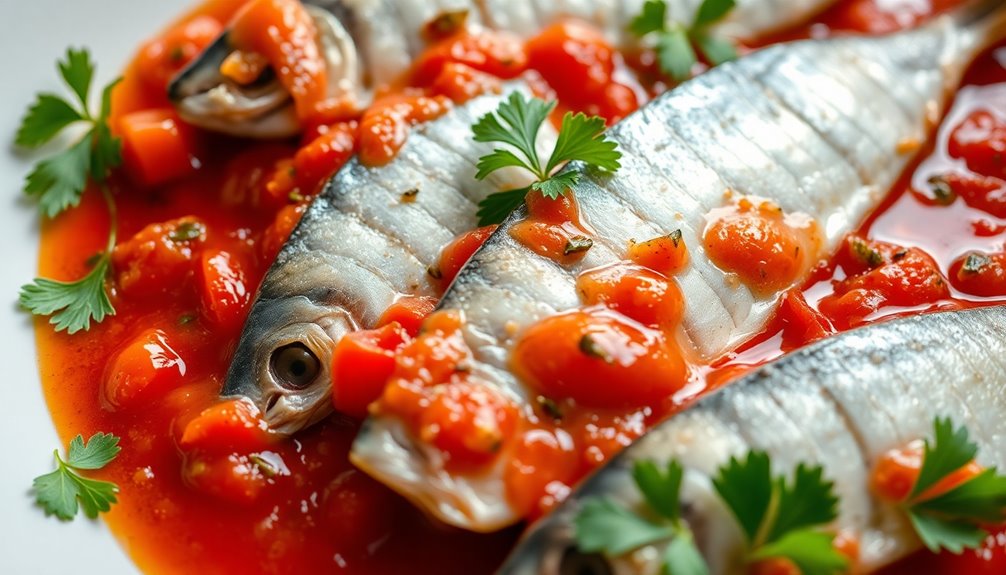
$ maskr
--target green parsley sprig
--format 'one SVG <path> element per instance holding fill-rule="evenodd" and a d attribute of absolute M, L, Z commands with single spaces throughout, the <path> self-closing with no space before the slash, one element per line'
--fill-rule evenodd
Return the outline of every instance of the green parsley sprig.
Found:
<path fill-rule="evenodd" d="M 66 460 L 61 458 L 58 449 L 53 452 L 58 469 L 34 479 L 33 488 L 37 502 L 45 511 L 47 515 L 54 515 L 62 520 L 73 520 L 81 507 L 87 517 L 96 518 L 99 513 L 108 511 L 117 500 L 118 487 L 114 483 L 86 478 L 80 475 L 77 471 L 101 469 L 113 460 L 121 450 L 118 444 L 120 439 L 113 434 L 95 433 L 85 444 L 82 435 L 77 435 L 70 443 Z"/>
<path fill-rule="evenodd" d="M 931 495 L 926 492 L 972 461 L 978 453 L 978 446 L 970 440 L 966 427 L 955 428 L 950 418 L 937 418 L 934 422 L 934 441 L 925 440 L 922 466 L 916 483 L 903 507 L 922 542 L 934 552 L 944 549 L 956 554 L 979 547 L 988 535 L 981 525 L 1001 523 L 1006 519 L 1006 476 L 1000 475 L 995 468 L 986 469 L 977 475 L 945 492 Z"/>
<path fill-rule="evenodd" d="M 816 529 L 837 518 L 837 502 L 832 483 L 824 479 L 822 467 L 797 466 L 792 482 L 781 476 L 773 477 L 768 454 L 752 450 L 744 460 L 733 458 L 719 469 L 713 484 L 720 497 L 735 516 L 745 535 L 748 545 L 744 560 L 750 563 L 772 558 L 786 558 L 799 567 L 804 575 L 831 575 L 842 572 L 847 565 L 847 559 L 832 547 L 834 536 Z M 587 500 L 575 520 L 575 530 L 578 547 L 587 553 L 600 552 L 615 557 L 649 544 L 667 541 L 663 556 L 662 572 L 678 575 L 708 575 L 709 569 L 695 545 L 693 535 L 680 515 L 680 492 L 684 471 L 677 461 L 671 460 L 664 472 L 652 461 L 643 460 L 635 464 L 633 477 L 647 505 L 645 517 L 604 498 Z"/>
<path fill-rule="evenodd" d="M 110 254 L 115 245 L 117 228 L 115 200 L 106 184 L 111 171 L 122 163 L 121 141 L 112 135 L 108 122 L 112 90 L 119 80 L 115 80 L 103 88 L 99 111 L 96 115 L 90 112 L 89 95 L 94 74 L 94 65 L 87 50 L 77 50 L 70 48 L 57 66 L 61 77 L 74 96 L 71 100 L 49 93 L 40 94 L 24 116 L 15 139 L 16 145 L 32 150 L 48 143 L 70 126 L 82 124 L 88 127 L 85 135 L 61 152 L 39 162 L 26 178 L 24 192 L 38 201 L 40 211 L 50 219 L 69 209 L 78 206 L 89 181 L 97 182 L 108 207 L 111 223 L 105 250 L 84 278 L 69 283 L 41 277 L 22 287 L 19 298 L 20 304 L 35 315 L 48 316 L 57 331 L 65 330 L 71 334 L 90 328 L 91 321 L 100 322 L 107 316 L 116 313 L 105 288 L 105 281 L 110 269 Z"/>
<path fill-rule="evenodd" d="M 662 71 L 676 81 L 684 81 L 691 77 L 692 70 L 698 59 L 696 49 L 714 66 L 737 58 L 738 54 L 735 45 L 729 40 L 715 35 L 710 31 L 711 26 L 720 21 L 735 7 L 735 0 L 704 0 L 700 6 L 690 27 L 676 21 L 667 22 L 667 6 L 665 0 L 648 0 L 644 5 L 642 12 L 630 23 L 630 31 L 638 37 L 643 38 L 652 34 L 655 38 L 658 62 Z"/>
<path fill-rule="evenodd" d="M 602 170 L 613 172 L 620 168 L 620 153 L 615 142 L 608 140 L 604 134 L 605 123 L 602 118 L 568 112 L 562 120 L 556 145 L 547 159 L 543 162 L 537 150 L 537 138 L 542 126 L 556 105 L 536 98 L 529 99 L 519 92 L 514 92 L 493 112 L 482 117 L 473 127 L 474 138 L 476 142 L 508 144 L 516 150 L 497 148 L 490 154 L 479 158 L 477 178 L 483 180 L 497 170 L 508 167 L 516 167 L 528 170 L 536 179 L 529 187 L 492 194 L 480 203 L 478 212 L 479 224 L 483 226 L 502 222 L 510 212 L 519 207 L 529 192 L 539 192 L 547 198 L 556 199 L 571 189 L 575 189 L 582 175 L 577 171 L 558 172 L 569 161 L 580 161 Z"/>

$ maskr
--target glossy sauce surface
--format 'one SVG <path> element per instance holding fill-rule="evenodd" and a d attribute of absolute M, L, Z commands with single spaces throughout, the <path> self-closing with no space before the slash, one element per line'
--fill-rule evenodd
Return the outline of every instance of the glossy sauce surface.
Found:
<path fill-rule="evenodd" d="M 389 90 L 392 113 L 380 115 L 380 106 L 359 118 L 314 128 L 301 143 L 251 144 L 198 132 L 176 155 L 170 173 L 144 170 L 113 182 L 119 206 L 119 243 L 114 301 L 119 314 L 81 335 L 56 334 L 42 321 L 37 330 L 43 386 L 62 438 L 101 430 L 122 436 L 123 454 L 99 475 L 122 486 L 120 500 L 106 520 L 143 570 L 153 573 L 383 573 L 492 572 L 519 534 L 516 529 L 492 535 L 474 535 L 435 526 L 399 498 L 351 467 L 346 456 L 358 424 L 338 415 L 288 441 L 276 441 L 255 430 L 253 413 L 225 412 L 228 427 L 198 449 L 182 449 L 187 424 L 214 403 L 252 293 L 319 182 L 358 149 L 373 149 L 377 164 L 400 144 L 398 120 L 413 122 Z M 926 158 L 904 178 L 885 205 L 859 232 L 862 242 L 883 241 L 896 247 L 879 249 L 883 262 L 855 246 L 815 272 L 813 281 L 788 293 L 777 317 L 763 334 L 717 365 L 694 375 L 673 401 L 653 407 L 574 412 L 561 427 L 550 424 L 546 404 L 541 425 L 513 439 L 514 464 L 505 476 L 511 500 L 533 517 L 553 507 L 585 473 L 599 465 L 684 400 L 739 375 L 751 367 L 849 325 L 916 311 L 1006 301 L 1006 297 L 964 294 L 951 277 L 954 262 L 974 249 L 992 255 L 1002 252 L 1006 234 L 1006 213 L 996 212 L 993 194 L 957 192 L 955 202 L 935 201 L 929 179 L 953 169 L 968 174 L 967 159 L 950 157 L 950 132 L 976 110 L 986 108 L 998 119 L 1006 118 L 1006 48 L 998 48 L 976 63 Z M 406 98 L 431 97 L 457 102 L 533 67 L 559 94 L 562 109 L 584 110 L 617 120 L 645 101 L 647 93 L 627 72 L 620 54 L 607 50 L 587 26 L 565 24 L 552 27 L 523 47 L 504 36 L 446 36 L 418 62 L 411 82 L 423 90 Z M 189 59 L 242 4 L 241 0 L 214 0 L 141 52 L 115 96 L 114 115 L 144 125 L 132 112 L 167 111 L 163 88 L 178 49 Z M 838 282 L 902 264 L 901 248 L 913 248 L 949 285 L 926 301 L 904 302 L 890 289 L 888 302 L 852 321 L 848 306 L 826 304 L 836 291 L 863 288 Z M 108 219 L 98 195 L 88 193 L 81 208 L 43 226 L 40 274 L 62 279 L 83 276 L 89 258 L 103 248 Z M 677 310 L 638 301 L 611 304 L 620 282 L 657 288 L 661 280 L 631 269 L 584 280 L 585 298 L 652 314 L 627 327 L 609 317 L 615 334 L 630 329 L 647 342 L 646 331 L 677 320 Z M 896 3 L 894 18 L 871 0 L 845 1 L 798 35 L 827 33 L 825 27 L 876 31 L 910 23 L 926 2 Z M 1002 573 L 1006 543 L 992 536 L 993 548 L 965 558 L 921 558 L 892 573 Z M 432 302 L 406 302 L 386 314 L 411 336 L 392 331 L 343 351 L 349 357 L 380 357 L 413 335 Z M 517 233 L 544 251 L 563 257 L 572 237 L 590 235 L 549 224 Z M 634 249 L 634 260 L 671 277 L 687 256 L 660 242 Z M 441 444 L 475 458 L 494 445 L 492 434 L 475 434 L 485 441 L 469 442 L 472 427 L 460 426 L 442 433 Z M 446 273 L 455 271 L 479 241 L 457 241 L 440 262 Z M 592 46 L 598 60 L 578 67 L 563 61 L 562 45 Z M 476 415 L 489 398 L 450 397 Z M 361 124 L 391 137 L 361 144 Z M 372 363 L 371 380 L 387 379 L 388 365 Z M 359 412 L 369 399 L 363 396 L 345 410 Z M 971 165 L 982 168 L 981 151 L 971 151 Z M 567 85 L 591 87 L 563 98 Z M 498 432 L 504 435 L 510 423 L 497 417 Z M 450 339 L 450 322 L 443 319 L 445 339 Z M 603 404 L 606 397 L 575 398 Z"/>

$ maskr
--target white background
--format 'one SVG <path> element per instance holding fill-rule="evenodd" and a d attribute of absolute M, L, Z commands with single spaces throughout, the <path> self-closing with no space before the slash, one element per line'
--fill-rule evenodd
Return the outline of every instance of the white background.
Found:
<path fill-rule="evenodd" d="M 0 575 L 132 574 L 137 572 L 104 525 L 81 518 L 69 524 L 45 517 L 32 503 L 29 492 L 33 477 L 52 469 L 51 453 L 58 441 L 41 392 L 30 320 L 15 304 L 19 286 L 34 277 L 36 269 L 38 226 L 37 210 L 21 198 L 22 181 L 33 159 L 12 149 L 12 142 L 20 116 L 39 90 L 61 90 L 54 64 L 69 45 L 89 47 L 98 65 L 96 85 L 101 86 L 120 71 L 138 45 L 187 8 L 189 0 L 0 0 L 0 199 L 0 375 Z"/>

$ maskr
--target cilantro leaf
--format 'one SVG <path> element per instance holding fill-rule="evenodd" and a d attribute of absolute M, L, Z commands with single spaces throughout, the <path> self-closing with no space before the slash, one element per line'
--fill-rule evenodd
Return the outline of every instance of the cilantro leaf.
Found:
<path fill-rule="evenodd" d="M 778 557 L 786 558 L 793 562 L 799 568 L 802 575 L 833 575 L 844 572 L 848 565 L 848 559 L 833 547 L 833 535 L 811 530 L 797 530 L 789 532 L 777 540 L 758 549 L 753 552 L 750 559 L 754 561 Z"/>
<path fill-rule="evenodd" d="M 923 543 L 930 551 L 935 552 L 945 549 L 955 554 L 960 554 L 965 549 L 974 549 L 979 547 L 988 535 L 983 529 L 969 522 L 943 519 L 931 515 L 909 511 L 909 517 L 914 528 Z"/>
<path fill-rule="evenodd" d="M 775 541 L 787 533 L 831 522 L 837 517 L 838 498 L 833 493 L 834 483 L 823 479 L 823 468 L 819 466 L 809 467 L 801 463 L 796 469 L 794 481 L 791 488 L 782 478 L 778 478 L 778 502 L 775 521 L 767 540 L 770 542 Z"/>
<path fill-rule="evenodd" d="M 94 66 L 90 59 L 90 53 L 85 49 L 76 50 L 72 48 L 68 48 L 65 61 L 58 61 L 58 66 L 61 76 L 78 98 L 82 106 L 86 111 L 90 87 L 94 72 Z"/>
<path fill-rule="evenodd" d="M 934 422 L 934 441 L 925 440 L 925 444 L 923 456 L 923 464 L 917 480 L 909 498 L 914 499 L 948 475 L 959 469 L 974 459 L 978 450 L 977 445 L 970 441 L 968 432 L 965 427 L 955 430 L 953 424 L 949 418 L 937 418 Z"/>
<path fill-rule="evenodd" d="M 630 24 L 630 31 L 636 36 L 641 37 L 654 32 L 658 32 L 663 30 L 665 25 L 667 9 L 666 3 L 662 0 L 647 0 L 643 6 L 642 11 L 634 18 Z"/>
<path fill-rule="evenodd" d="M 538 99 L 527 99 L 522 93 L 514 92 L 493 111 L 479 119 L 473 126 L 474 139 L 479 142 L 495 142 L 509 145 L 515 149 L 498 148 L 478 160 L 476 178 L 482 180 L 497 170 L 510 167 L 524 168 L 537 179 L 529 187 L 492 194 L 480 203 L 478 214 L 480 225 L 500 224 L 510 212 L 521 204 L 527 192 L 540 192 L 545 198 L 556 199 L 577 186 L 582 175 L 577 171 L 556 172 L 569 161 L 580 161 L 604 170 L 613 171 L 618 169 L 621 156 L 616 144 L 604 136 L 605 121 L 601 118 L 569 113 L 564 116 L 555 146 L 544 166 L 537 152 L 537 138 L 542 126 L 555 106 L 554 102 L 547 103 Z"/>
<path fill-rule="evenodd" d="M 678 520 L 680 516 L 680 506 L 679 502 L 680 490 L 683 477 L 683 467 L 675 460 L 670 461 L 665 472 L 661 471 L 652 460 L 640 460 L 634 464 L 633 477 L 648 505 L 665 518 L 672 520 Z"/>
<path fill-rule="evenodd" d="M 743 461 L 732 456 L 728 463 L 719 468 L 718 475 L 713 480 L 714 488 L 735 516 L 750 542 L 755 541 L 764 518 L 767 513 L 773 497 L 773 484 L 768 453 L 760 451 L 751 451 Z"/>
<path fill-rule="evenodd" d="M 101 322 L 107 315 L 114 315 L 115 311 L 105 289 L 105 280 L 109 266 L 108 254 L 104 254 L 91 272 L 81 279 L 71 282 L 64 282 L 43 278 L 36 278 L 33 282 L 22 287 L 19 299 L 21 305 L 36 315 L 51 315 L 50 323 L 55 325 L 55 331 L 66 330 L 70 334 L 89 329 L 91 320 Z"/>
<path fill-rule="evenodd" d="M 62 520 L 69 520 L 75 517 L 81 508 L 87 517 L 95 518 L 101 512 L 108 511 L 117 500 L 118 487 L 114 483 L 87 478 L 78 474 L 75 470 L 90 469 L 100 469 L 113 460 L 120 450 L 118 446 L 119 438 L 110 434 L 96 433 L 85 443 L 81 434 L 74 438 L 69 447 L 67 461 L 61 460 L 58 449 L 53 453 L 58 467 L 52 472 L 36 477 L 33 482 L 33 489 L 37 502 L 45 511 L 47 515 L 53 515 Z"/>
<path fill-rule="evenodd" d="M 588 117 L 584 113 L 573 114 L 568 112 L 563 118 L 556 144 L 545 170 L 549 175 L 559 166 L 570 161 L 581 161 L 607 171 L 619 170 L 621 154 L 617 151 L 617 144 L 604 137 L 605 121 L 598 116 Z"/>
<path fill-rule="evenodd" d="M 38 95 L 35 102 L 27 111 L 16 134 L 15 141 L 16 145 L 29 148 L 34 148 L 42 145 L 53 139 L 58 133 L 71 124 L 84 119 L 80 113 L 58 96 L 43 93 Z"/>
<path fill-rule="evenodd" d="M 478 205 L 478 210 L 477 215 L 480 227 L 495 224 L 501 223 L 509 214 L 522 205 L 527 194 L 530 190 L 530 187 L 517 189 L 491 194 L 481 201 Z"/>
<path fill-rule="evenodd" d="M 26 194 L 37 197 L 41 209 L 46 216 L 52 218 L 66 209 L 79 205 L 81 195 L 86 187 L 89 168 L 91 145 L 90 139 L 85 137 L 70 148 L 48 159 L 41 161 L 27 177 L 24 190 Z"/>
<path fill-rule="evenodd" d="M 704 0 L 697 11 L 693 24 L 693 28 L 700 28 L 709 26 L 723 19 L 736 5 L 735 0 Z"/>
<path fill-rule="evenodd" d="M 118 445 L 120 438 L 114 435 L 99 432 L 93 435 L 85 445 L 83 435 L 77 435 L 70 443 L 68 453 L 67 464 L 77 469 L 100 469 L 113 460 L 122 449 Z"/>
<path fill-rule="evenodd" d="M 669 526 L 653 523 L 608 499 L 600 498 L 587 500 L 574 520 L 575 536 L 579 548 L 585 552 L 604 552 L 612 556 L 618 556 L 637 548 L 672 536 L 674 532 Z"/>
<path fill-rule="evenodd" d="M 688 532 L 683 532 L 671 540 L 666 549 L 663 556 L 664 561 L 662 575 L 709 575 L 709 569 L 704 559 L 695 545 L 693 536 Z"/>

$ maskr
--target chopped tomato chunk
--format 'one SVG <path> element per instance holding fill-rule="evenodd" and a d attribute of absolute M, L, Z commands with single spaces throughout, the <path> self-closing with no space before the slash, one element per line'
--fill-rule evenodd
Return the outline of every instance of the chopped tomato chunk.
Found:
<path fill-rule="evenodd" d="M 297 225 L 306 210 L 306 205 L 302 204 L 286 206 L 278 212 L 272 224 L 264 231 L 261 243 L 261 255 L 264 262 L 272 262 L 276 257 L 284 244 Z"/>
<path fill-rule="evenodd" d="M 464 30 L 439 42 L 424 52 L 413 66 L 412 79 L 413 84 L 419 86 L 430 86 L 450 64 L 461 64 L 472 70 L 483 72 L 500 79 L 509 79 L 517 77 L 527 68 L 527 58 L 523 43 L 519 37 L 511 33 L 500 31 L 481 31 L 475 35 Z"/>
<path fill-rule="evenodd" d="M 250 452 L 266 448 L 271 444 L 271 437 L 266 422 L 262 419 L 258 408 L 248 400 L 244 399 L 224 400 L 204 410 L 195 418 L 186 424 L 178 443 L 184 449 L 198 449 L 217 453 L 237 451 Z"/>
<path fill-rule="evenodd" d="M 392 323 L 378 329 L 358 331 L 347 334 L 336 344 L 332 354 L 332 372 L 333 384 L 332 401 L 337 411 L 361 419 L 366 417 L 369 405 L 380 397 L 395 367 L 395 351 L 404 346 L 410 339 L 399 324 Z"/>
<path fill-rule="evenodd" d="M 964 122 L 955 128 L 949 140 L 948 151 L 952 157 L 964 159 L 969 168 L 979 174 L 990 177 L 1006 178 L 1006 120 L 988 110 L 979 109 L 971 113 Z"/>
<path fill-rule="evenodd" d="M 828 319 L 811 307 L 807 302 L 800 288 L 794 288 L 784 293 L 777 315 L 777 319 L 782 325 L 782 351 L 789 351 L 809 344 L 824 338 L 834 331 Z"/>
<path fill-rule="evenodd" d="M 377 323 L 377 328 L 393 323 L 398 323 L 409 336 L 416 337 L 419 333 L 423 322 L 433 311 L 437 304 L 437 300 L 433 298 L 420 296 L 401 296 L 382 314 Z"/>
<path fill-rule="evenodd" d="M 464 265 L 482 246 L 497 229 L 498 225 L 490 225 L 467 232 L 457 237 L 442 250 L 437 268 L 441 285 L 448 286 L 453 282 L 458 273 Z"/>
<path fill-rule="evenodd" d="M 905 447 L 891 450 L 882 456 L 875 465 L 871 475 L 871 488 L 876 495 L 889 502 L 900 503 L 908 500 L 920 473 L 923 461 L 923 441 L 914 441 Z M 917 496 L 919 500 L 931 499 L 945 493 L 979 475 L 983 470 L 981 466 L 972 461 L 947 476 Z"/>
<path fill-rule="evenodd" d="M 440 96 L 431 97 L 423 96 L 394 95 L 384 97 L 371 105 L 360 120 L 360 143 L 359 156 L 362 163 L 369 166 L 381 166 L 391 161 L 404 144 L 411 128 L 415 124 L 432 120 L 446 113 L 450 106 L 450 102 L 446 97 Z"/>
<path fill-rule="evenodd" d="M 203 315 L 214 325 L 227 330 L 236 330 L 242 325 L 251 302 L 252 287 L 249 283 L 244 264 L 234 254 L 221 250 L 208 250 L 203 253 L 200 260 L 201 298 Z"/>
<path fill-rule="evenodd" d="M 967 205 L 999 218 L 1006 218 L 1006 181 L 1000 178 L 952 172 L 930 179 L 934 186 L 946 186 L 946 190 L 957 196 L 961 197 Z"/>
<path fill-rule="evenodd" d="M 107 367 L 102 388 L 103 405 L 110 410 L 129 409 L 158 399 L 163 395 L 181 384 L 186 373 L 186 363 L 169 342 L 169 335 L 161 329 L 148 329 L 130 341 L 114 355 Z"/>
<path fill-rule="evenodd" d="M 775 557 L 757 561 L 751 564 L 747 570 L 748 575 L 803 575 L 798 566 L 789 559 L 780 557 Z"/>
<path fill-rule="evenodd" d="M 207 230 L 205 224 L 195 217 L 186 217 L 166 222 L 149 225 L 128 240 L 116 246 L 111 255 L 118 285 L 125 296 L 141 298 L 156 297 L 171 292 L 176 292 L 187 284 L 194 271 L 193 261 L 206 239 Z"/>
<path fill-rule="evenodd" d="M 512 237 L 534 252 L 563 264 L 572 264 L 582 259 L 594 244 L 590 234 L 580 220 L 579 210 L 571 190 L 556 199 L 548 198 L 537 192 L 530 192 L 526 198 L 529 217 L 509 228 Z"/>
<path fill-rule="evenodd" d="M 679 324 L 684 310 L 684 298 L 677 283 L 654 271 L 634 264 L 617 263 L 583 273 L 577 280 L 577 288 L 584 303 L 588 305 L 603 305 L 647 326 L 670 331 Z"/>
<path fill-rule="evenodd" d="M 520 512 L 522 517 L 539 517 L 560 501 L 556 500 L 556 493 L 567 491 L 576 478 L 580 467 L 580 456 L 570 435 L 564 430 L 532 429 L 522 434 L 516 444 L 504 474 L 507 499 Z"/>
<path fill-rule="evenodd" d="M 497 77 L 481 72 L 463 64 L 455 63 L 448 63 L 432 83 L 431 88 L 435 94 L 448 97 L 456 104 L 461 104 L 480 95 L 490 93 L 499 93 L 502 89 L 502 85 Z"/>
<path fill-rule="evenodd" d="M 511 359 L 514 372 L 531 388 L 547 397 L 556 399 L 569 398 L 586 407 L 635 407 L 657 404 L 669 398 L 687 382 L 688 370 L 677 344 L 660 332 L 645 327 L 613 311 L 601 307 L 569 312 L 549 317 L 527 329 L 516 343 Z"/>
<path fill-rule="evenodd" d="M 209 453 L 196 450 L 185 454 L 182 469 L 182 478 L 185 483 L 194 489 L 221 500 L 242 506 L 251 505 L 259 499 L 270 482 L 269 474 L 274 472 L 269 461 L 259 454 L 243 454 L 233 453 L 225 454 Z"/>
<path fill-rule="evenodd" d="M 201 15 L 186 21 L 146 44 L 141 50 L 134 65 L 140 76 L 147 85 L 152 93 L 160 95 L 166 94 L 168 83 L 218 37 L 223 30 L 222 23 L 211 16 Z"/>
<path fill-rule="evenodd" d="M 154 186 L 182 178 L 193 173 L 200 162 L 197 158 L 196 139 L 193 129 L 183 122 L 172 109 L 154 109 L 135 112 L 121 117 L 117 126 L 122 137 L 123 163 L 134 179 L 147 186 Z"/>
<path fill-rule="evenodd" d="M 679 231 L 670 234 L 641 242 L 634 242 L 629 246 L 628 258 L 639 265 L 644 266 L 667 276 L 673 275 L 684 269 L 688 262 L 688 251 Z"/>
<path fill-rule="evenodd" d="M 345 165 L 356 151 L 358 125 L 355 121 L 329 125 L 316 137 L 297 151 L 292 161 L 279 166 L 266 188 L 277 203 L 285 203 L 293 199 L 302 200 L 313 196 L 320 191 L 322 185 Z"/>
<path fill-rule="evenodd" d="M 819 305 L 820 310 L 837 328 L 844 329 L 862 324 L 867 317 L 886 306 L 906 307 L 934 303 L 949 296 L 948 284 L 933 258 L 918 248 L 902 248 L 893 244 L 866 240 L 857 236 L 849 236 L 837 258 L 849 276 L 845 279 L 834 283 L 834 293 L 822 299 Z"/>
<path fill-rule="evenodd" d="M 971 252 L 960 257 L 952 263 L 949 272 L 950 281 L 955 288 L 967 294 L 988 297 L 1002 296 L 1006 295 L 1006 253 L 1001 252 L 989 254 L 978 252 Z"/>

